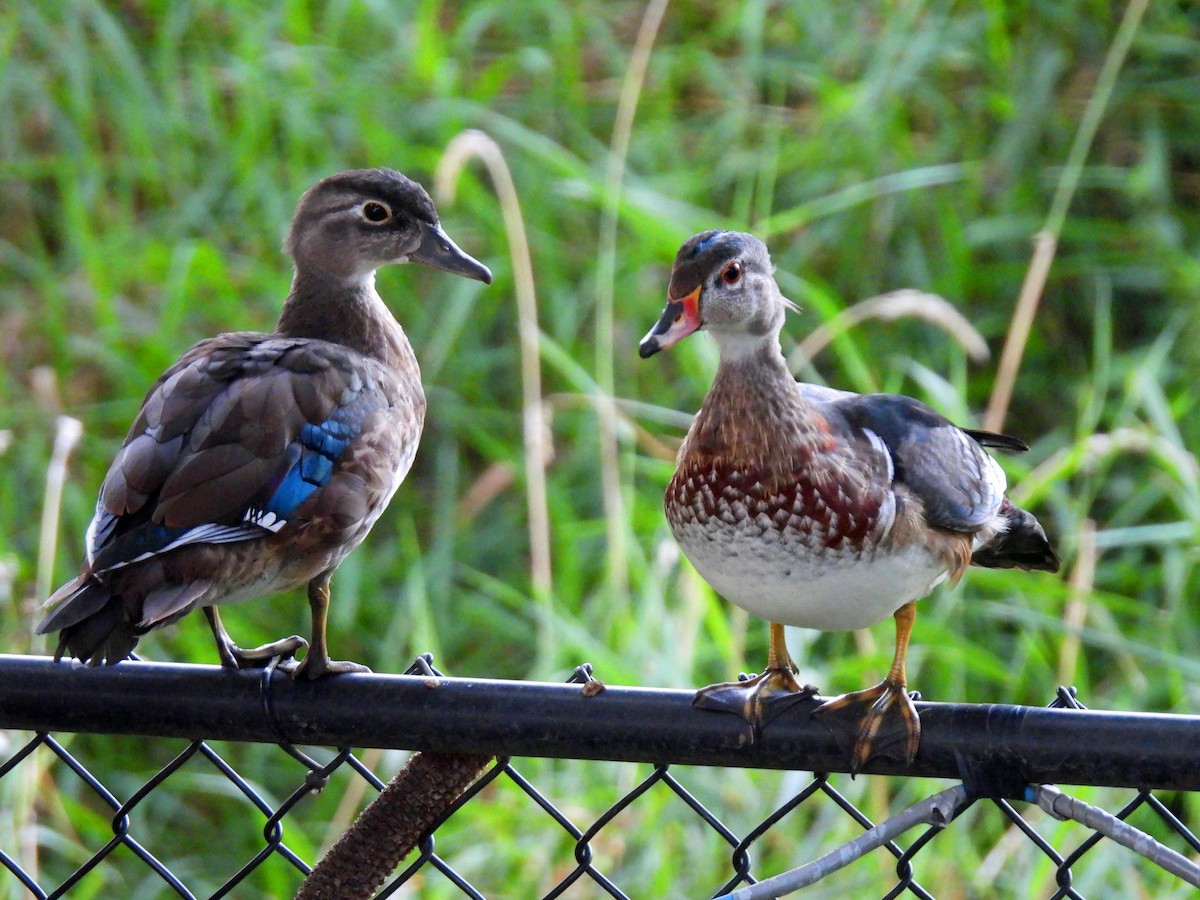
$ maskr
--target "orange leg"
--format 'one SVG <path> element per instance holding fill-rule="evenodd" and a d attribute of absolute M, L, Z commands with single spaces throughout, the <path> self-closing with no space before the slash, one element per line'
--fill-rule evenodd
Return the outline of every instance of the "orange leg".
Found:
<path fill-rule="evenodd" d="M 769 623 L 770 632 L 768 654 L 767 670 L 781 670 L 793 675 L 799 670 L 792 659 L 786 645 L 784 625 L 776 623 Z"/>
<path fill-rule="evenodd" d="M 764 726 L 798 701 L 808 699 L 816 695 L 816 687 L 799 685 L 795 677 L 797 668 L 787 649 L 782 624 L 771 623 L 767 665 L 762 673 L 743 681 L 716 684 L 700 689 L 692 702 L 696 708 L 737 714 L 749 722 L 756 738 Z"/>
<path fill-rule="evenodd" d="M 829 700 L 813 711 L 813 715 L 821 715 L 838 736 L 849 731 L 853 733 L 851 772 L 858 772 L 875 755 L 897 756 L 908 764 L 915 758 L 920 739 L 920 719 L 907 690 L 905 664 L 911 631 L 915 620 L 915 602 L 909 602 L 895 612 L 896 632 L 896 647 L 893 662 L 887 677 L 878 685 Z M 851 712 L 852 722 L 843 723 L 837 722 L 840 712 Z"/>

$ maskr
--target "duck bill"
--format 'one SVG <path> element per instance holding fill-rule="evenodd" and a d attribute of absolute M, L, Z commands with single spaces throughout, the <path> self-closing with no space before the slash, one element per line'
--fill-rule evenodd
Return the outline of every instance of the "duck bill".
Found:
<path fill-rule="evenodd" d="M 489 284 L 492 282 L 492 274 L 487 267 L 460 249 L 445 233 L 438 225 L 421 222 L 422 239 L 420 245 L 408 255 L 409 260 Z"/>
<path fill-rule="evenodd" d="M 677 300 L 669 299 L 659 320 L 641 341 L 639 347 L 639 353 L 642 358 L 647 358 L 662 350 L 670 348 L 700 328 L 703 324 L 699 312 L 699 304 L 701 289 L 699 286 L 689 294 Z"/>

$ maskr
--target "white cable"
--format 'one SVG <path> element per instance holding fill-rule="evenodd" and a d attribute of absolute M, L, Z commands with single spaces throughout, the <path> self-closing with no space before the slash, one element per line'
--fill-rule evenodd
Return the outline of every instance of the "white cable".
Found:
<path fill-rule="evenodd" d="M 1038 806 L 1052 816 L 1061 820 L 1072 819 L 1130 849 L 1172 874 L 1200 888 L 1200 865 L 1159 842 L 1146 833 L 1101 809 L 1065 794 L 1053 785 L 1041 785 L 1029 790 Z"/>
<path fill-rule="evenodd" d="M 901 812 L 817 859 L 795 869 L 721 896 L 715 900 L 770 900 L 812 884 L 892 840 L 916 825 L 945 826 L 968 800 L 967 791 L 963 785 L 957 785 L 910 806 Z"/>
<path fill-rule="evenodd" d="M 912 806 L 817 859 L 798 868 L 720 896 L 715 900 L 771 900 L 810 885 L 883 845 L 913 827 L 920 824 L 944 827 L 967 801 L 965 786 L 959 785 L 934 795 Z M 1137 853 L 1168 872 L 1200 888 L 1200 865 L 1159 842 L 1144 832 L 1105 811 L 1066 794 L 1052 784 L 1027 788 L 1025 799 L 1059 820 L 1074 820 Z"/>

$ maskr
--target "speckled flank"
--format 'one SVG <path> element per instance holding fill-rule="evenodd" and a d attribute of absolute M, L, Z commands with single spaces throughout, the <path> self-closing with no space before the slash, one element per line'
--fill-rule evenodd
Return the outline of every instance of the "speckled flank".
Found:
<path fill-rule="evenodd" d="M 689 560 L 715 589 L 757 615 L 781 623 L 833 630 L 863 627 L 884 618 L 904 603 L 924 594 L 949 571 L 945 556 L 935 546 L 895 547 L 889 539 L 897 517 L 897 503 L 914 504 L 912 497 L 899 500 L 888 480 L 889 459 L 870 444 L 834 439 L 827 421 L 796 391 L 777 391 L 775 376 L 782 374 L 794 385 L 776 354 L 762 353 L 720 368 L 713 387 L 680 451 L 677 470 L 666 491 L 665 509 L 672 531 Z"/>

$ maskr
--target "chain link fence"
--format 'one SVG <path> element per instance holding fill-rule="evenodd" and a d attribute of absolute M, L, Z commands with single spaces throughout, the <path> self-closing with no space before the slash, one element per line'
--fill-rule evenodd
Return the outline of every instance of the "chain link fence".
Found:
<path fill-rule="evenodd" d="M 781 870 L 836 849 L 811 843 L 810 835 L 861 835 L 875 824 L 866 812 L 891 817 L 905 786 L 933 777 L 963 782 L 966 800 L 945 823 L 923 826 L 860 857 L 847 851 L 841 880 L 805 896 L 935 896 L 932 880 L 946 886 L 945 869 L 976 865 L 988 884 L 1000 884 L 1011 865 L 1042 870 L 1043 897 L 1189 896 L 1188 882 L 1081 825 L 1066 829 L 1028 804 L 1031 784 L 1121 785 L 1129 790 L 1101 792 L 1119 822 L 1134 821 L 1153 843 L 1192 865 L 1200 845 L 1190 826 L 1200 785 L 1200 717 L 1089 712 L 1064 688 L 1047 708 L 918 703 L 925 731 L 921 751 L 911 769 L 876 760 L 867 773 L 912 777 L 904 781 L 844 775 L 845 757 L 825 729 L 801 715 L 782 718 L 753 743 L 737 718 L 691 711 L 691 692 L 454 679 L 426 671 L 408 676 L 358 675 L 299 685 L 272 671 L 231 673 L 213 667 L 134 663 L 94 670 L 32 657 L 0 656 L 0 728 L 11 729 L 0 752 L 0 799 L 30 821 L 0 830 L 0 897 L 244 897 L 293 895 L 320 854 L 320 830 L 339 831 L 383 783 L 376 773 L 395 763 L 374 747 L 489 754 L 497 757 L 382 889 L 378 897 L 599 897 L 734 896 Z M 735 792 L 713 791 L 713 776 L 696 765 L 796 771 L 753 774 L 778 779 L 771 803 L 747 818 Z M 568 780 L 545 760 L 587 760 L 616 772 L 612 799 L 594 808 L 562 792 Z M 990 850 L 973 864 L 931 849 L 945 830 L 979 831 Z M 666 856 L 681 857 L 709 881 L 695 893 L 678 893 L 654 868 Z M 142 761 L 148 750 L 171 757 L 149 771 L 93 771 L 123 750 Z M 537 819 L 537 836 L 499 832 L 521 806 L 520 832 Z M 270 785 L 243 775 L 267 755 Z M 967 880 L 958 890 L 950 878 L 950 896 L 980 895 Z M 166 831 L 185 834 L 184 849 L 162 838 Z M 880 805 L 876 784 L 899 788 Z M 532 863 L 503 858 L 527 847 Z M 1004 896 L 1003 889 L 983 887 L 984 896 Z"/>

